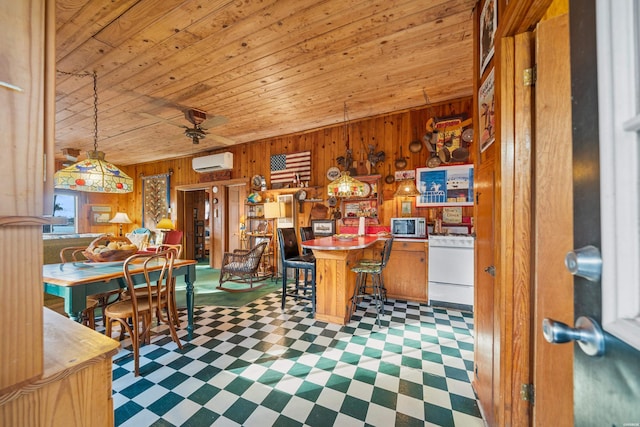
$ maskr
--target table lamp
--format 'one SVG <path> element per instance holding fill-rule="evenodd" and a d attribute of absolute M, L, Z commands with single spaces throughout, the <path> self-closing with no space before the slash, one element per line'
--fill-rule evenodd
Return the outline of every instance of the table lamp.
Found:
<path fill-rule="evenodd" d="M 119 224 L 119 236 L 122 237 L 123 235 L 123 225 L 121 224 L 128 224 L 132 223 L 126 212 L 117 212 L 114 217 L 108 222 L 112 223 Z"/>
<path fill-rule="evenodd" d="M 160 242 L 156 242 L 156 244 L 160 244 L 164 241 L 166 232 L 175 229 L 175 227 L 173 223 L 170 219 L 165 217 L 160 220 L 156 225 L 156 229 L 161 231 L 162 233 L 161 234 L 162 238 Z"/>
<path fill-rule="evenodd" d="M 282 202 L 268 202 L 264 204 L 264 219 L 273 219 L 282 218 L 285 213 L 285 204 Z M 265 232 L 269 232 L 268 228 Z M 273 232 L 273 230 L 270 231 Z"/>

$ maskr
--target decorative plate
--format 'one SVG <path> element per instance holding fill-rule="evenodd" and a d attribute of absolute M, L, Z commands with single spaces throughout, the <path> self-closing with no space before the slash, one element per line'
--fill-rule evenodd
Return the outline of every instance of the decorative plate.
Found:
<path fill-rule="evenodd" d="M 365 182 L 364 184 L 363 193 L 363 197 L 369 197 L 369 196 L 371 193 L 371 188 L 370 184 L 369 184 Z"/>
<path fill-rule="evenodd" d="M 339 178 L 341 174 L 340 170 L 336 167 L 330 167 L 327 171 L 327 177 L 330 181 L 334 181 L 335 179 Z"/>
<path fill-rule="evenodd" d="M 333 196 L 331 196 L 330 198 L 329 196 L 328 203 L 329 207 L 335 207 L 337 204 L 337 198 Z"/>
<path fill-rule="evenodd" d="M 335 234 L 333 237 L 334 239 L 342 241 L 351 241 L 358 237 L 354 234 Z"/>

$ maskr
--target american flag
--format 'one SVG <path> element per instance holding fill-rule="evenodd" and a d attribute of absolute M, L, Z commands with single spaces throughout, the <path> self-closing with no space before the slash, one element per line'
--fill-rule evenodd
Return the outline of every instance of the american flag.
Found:
<path fill-rule="evenodd" d="M 271 156 L 270 161 L 271 183 L 290 183 L 293 181 L 295 174 L 298 174 L 299 180 L 302 181 L 309 181 L 311 177 L 311 152 L 309 151 L 295 153 L 275 155 Z"/>

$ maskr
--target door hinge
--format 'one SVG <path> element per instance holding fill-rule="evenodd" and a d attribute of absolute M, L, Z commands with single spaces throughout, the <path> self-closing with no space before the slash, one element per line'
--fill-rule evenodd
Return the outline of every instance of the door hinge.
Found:
<path fill-rule="evenodd" d="M 523 82 L 524 86 L 531 86 L 535 85 L 536 81 L 537 73 L 537 67 L 535 64 L 534 66 L 530 68 L 524 69 L 523 74 Z"/>
<path fill-rule="evenodd" d="M 522 400 L 530 402 L 532 404 L 534 404 L 535 393 L 533 384 L 522 384 L 520 393 L 521 397 Z"/>

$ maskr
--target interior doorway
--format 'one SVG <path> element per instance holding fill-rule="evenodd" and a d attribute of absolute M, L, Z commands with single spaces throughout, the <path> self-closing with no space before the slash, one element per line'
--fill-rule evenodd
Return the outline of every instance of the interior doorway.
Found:
<path fill-rule="evenodd" d="M 177 219 L 176 226 L 180 229 L 185 231 L 185 257 L 192 259 L 198 259 L 208 263 L 211 268 L 221 268 L 222 259 L 225 252 L 240 248 L 239 231 L 239 224 L 244 212 L 244 201 L 247 195 L 248 181 L 244 179 L 238 179 L 176 186 L 177 200 Z"/>

